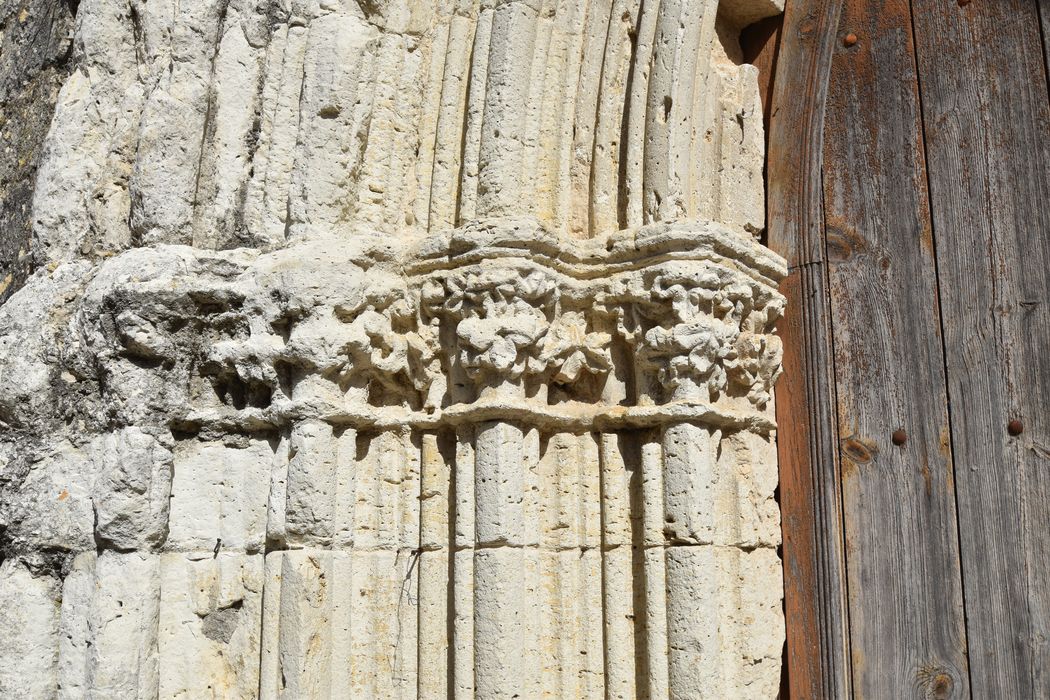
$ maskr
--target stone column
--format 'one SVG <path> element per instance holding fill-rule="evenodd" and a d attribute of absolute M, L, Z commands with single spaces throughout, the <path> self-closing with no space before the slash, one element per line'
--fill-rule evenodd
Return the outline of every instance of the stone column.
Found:
<path fill-rule="evenodd" d="M 472 610 L 472 635 L 470 652 L 459 632 L 468 622 L 457 613 L 457 653 L 471 654 L 474 695 L 479 698 L 530 697 L 539 693 L 540 640 L 537 635 L 538 589 L 538 524 L 525 499 L 531 498 L 527 464 L 537 458 L 530 453 L 526 427 L 507 415 L 527 402 L 526 377 L 529 364 L 546 332 L 558 297 L 553 283 L 542 275 L 513 268 L 481 269 L 471 266 L 443 277 L 439 313 L 445 320 L 448 337 L 454 338 L 453 373 L 463 380 L 453 395 L 484 414 L 468 428 L 458 430 L 461 456 L 456 465 L 457 544 L 474 550 L 471 563 L 457 551 L 455 574 L 456 598 Z M 463 597 L 464 578 L 460 574 L 461 565 L 472 569 L 470 601 Z"/>
<path fill-rule="evenodd" d="M 184 0 L 171 10 L 130 13 L 121 1 L 93 0 L 77 6 L 76 33 L 56 89 L 49 134 L 27 163 L 39 163 L 36 177 L 14 178 L 16 218 L 31 227 L 31 246 L 0 240 L 0 266 L 18 270 L 0 292 L 0 444 L 1 593 L 14 637 L 0 648 L 0 695 L 48 698 L 58 694 L 362 697 L 746 697 L 775 695 L 781 654 L 776 468 L 769 394 L 780 364 L 772 326 L 783 263 L 762 248 L 762 117 L 755 68 L 740 64 L 738 36 L 747 23 L 776 13 L 779 0 L 429 0 L 329 3 Z M 48 0 L 29 0 L 0 47 L 66 41 L 64 32 L 38 32 Z M 0 157 L 0 170 L 23 157 L 15 146 Z"/>
<path fill-rule="evenodd" d="M 511 421 L 483 421 L 476 429 L 474 466 L 476 534 L 474 558 L 474 662 L 475 698 L 533 697 L 538 693 L 539 641 L 535 633 L 537 598 L 536 543 L 529 541 L 525 509 L 524 438 L 522 428 Z"/>
<path fill-rule="evenodd" d="M 639 393 L 663 409 L 658 444 L 649 443 L 643 450 L 644 507 L 648 537 L 659 527 L 662 554 L 647 561 L 647 580 L 663 580 L 665 590 L 647 586 L 648 596 L 664 599 L 665 618 L 650 618 L 650 691 L 676 698 L 722 697 L 728 689 L 745 687 L 750 661 L 741 630 L 740 559 L 744 542 L 740 532 L 756 526 L 750 514 L 741 510 L 739 495 L 746 490 L 740 463 L 725 460 L 721 451 L 736 449 L 723 439 L 725 434 L 755 430 L 743 421 L 742 410 L 766 409 L 768 384 L 759 375 L 779 372 L 778 343 L 765 335 L 779 311 L 778 302 L 767 290 L 714 264 L 661 263 L 643 275 L 642 293 L 633 300 L 631 338 L 635 343 Z M 664 647 L 666 651 L 667 687 L 661 687 Z M 666 648 L 655 638 L 666 633 Z M 653 628 L 667 627 L 652 635 Z"/>

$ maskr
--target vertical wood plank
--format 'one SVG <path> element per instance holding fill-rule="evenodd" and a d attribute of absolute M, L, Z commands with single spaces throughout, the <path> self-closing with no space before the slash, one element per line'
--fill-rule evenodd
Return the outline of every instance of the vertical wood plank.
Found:
<path fill-rule="evenodd" d="M 824 212 L 830 284 L 847 561 L 853 686 L 857 697 L 968 697 L 968 669 L 952 463 L 934 259 L 909 0 L 845 0 L 829 84 L 824 136 Z"/>
<path fill-rule="evenodd" d="M 1050 356 L 1046 349 L 1050 331 L 1047 291 L 1050 287 L 1050 110 L 1037 4 L 1034 0 L 952 3 L 935 0 L 912 0 L 941 298 L 953 442 L 955 457 L 973 697 L 1047 697 L 1050 693 L 1050 591 L 1048 523 L 1050 519 Z M 1014 418 L 1023 421 L 1024 433 L 1009 436 L 1006 425 Z"/>
<path fill-rule="evenodd" d="M 842 521 L 835 428 L 831 413 L 835 400 L 831 362 L 829 307 L 822 227 L 820 178 L 824 105 L 833 42 L 842 0 L 795 0 L 786 7 L 773 99 L 767 167 L 769 246 L 787 259 L 791 272 L 780 288 L 788 300 L 787 315 L 781 324 L 785 371 L 776 393 L 784 548 L 788 691 L 793 698 L 844 698 L 850 695 Z"/>
<path fill-rule="evenodd" d="M 768 137 L 770 111 L 780 46 L 780 36 L 784 18 L 782 14 L 766 18 L 744 28 L 740 36 L 740 40 L 744 63 L 754 64 L 759 71 L 759 90 L 763 108 L 763 120 L 765 132 Z"/>

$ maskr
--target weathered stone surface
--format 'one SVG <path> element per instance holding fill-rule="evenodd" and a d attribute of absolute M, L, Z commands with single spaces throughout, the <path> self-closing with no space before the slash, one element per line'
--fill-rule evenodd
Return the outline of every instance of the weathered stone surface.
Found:
<path fill-rule="evenodd" d="M 8 558 L 0 567 L 0 619 L 6 631 L 0 638 L 0 656 L 19 663 L 5 664 L 0 673 L 0 693 L 8 697 L 44 698 L 54 694 L 57 679 L 56 664 L 58 655 L 60 583 L 50 576 L 36 576 L 24 563 Z"/>
<path fill-rule="evenodd" d="M 754 68 L 734 63 L 739 22 L 777 10 L 761 0 L 586 4 L 394 2 L 362 5 L 209 0 L 154 5 L 120 0 L 82 0 L 73 41 L 75 69 L 62 86 L 33 192 L 33 251 L 42 264 L 0 309 L 0 597 L 13 634 L 0 644 L 2 693 L 30 697 L 774 697 L 783 636 L 772 391 L 780 370 L 781 260 L 756 243 L 763 221 L 761 116 Z"/>
<path fill-rule="evenodd" d="M 171 452 L 155 438 L 135 426 L 102 435 L 92 444 L 96 475 L 93 496 L 95 519 L 95 535 L 99 541 L 114 548 L 123 550 L 146 549 L 160 545 L 168 535 L 173 461 Z"/>
<path fill-rule="evenodd" d="M 3 0 L 0 4 L 0 233 L 0 303 L 20 287 L 33 269 L 33 206 L 34 182 L 60 88 L 76 62 L 71 60 L 76 3 L 65 0 Z"/>

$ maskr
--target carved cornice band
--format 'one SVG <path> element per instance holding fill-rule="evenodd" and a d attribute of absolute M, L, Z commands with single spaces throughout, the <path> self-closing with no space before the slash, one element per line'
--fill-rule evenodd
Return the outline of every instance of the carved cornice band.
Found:
<path fill-rule="evenodd" d="M 310 417 L 359 428 L 406 426 L 430 428 L 497 419 L 575 431 L 693 422 L 765 432 L 774 428 L 768 408 L 771 388 L 780 372 L 781 345 L 773 330 L 785 304 L 775 285 L 786 272 L 783 261 L 764 248 L 714 224 L 661 224 L 584 241 L 565 241 L 542 230 L 533 220 L 500 220 L 467 227 L 420 241 L 375 240 L 343 271 L 336 262 L 322 274 L 299 284 L 313 301 L 304 304 L 282 276 L 280 295 L 265 280 L 296 247 L 251 260 L 229 281 L 224 326 L 238 331 L 211 332 L 192 322 L 178 293 L 167 303 L 120 314 L 110 325 L 116 352 L 134 359 L 173 363 L 180 354 L 204 351 L 193 371 L 215 387 L 216 401 L 197 390 L 179 424 L 251 431 L 279 427 Z M 188 277 L 183 297 L 223 297 L 214 288 L 202 293 Z M 132 294 L 136 282 L 126 281 L 109 293 Z"/>

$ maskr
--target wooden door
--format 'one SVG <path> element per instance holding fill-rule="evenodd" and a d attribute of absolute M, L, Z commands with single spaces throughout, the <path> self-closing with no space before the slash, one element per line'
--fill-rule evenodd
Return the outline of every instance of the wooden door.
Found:
<path fill-rule="evenodd" d="M 769 245 L 789 259 L 791 273 L 783 288 L 791 307 L 784 323 L 785 375 L 777 391 L 788 627 L 787 684 L 791 698 L 908 697 L 1036 698 L 1050 696 L 1050 204 L 1050 99 L 1047 69 L 1050 2 L 1038 0 L 788 0 L 772 99 L 769 166 Z"/>

